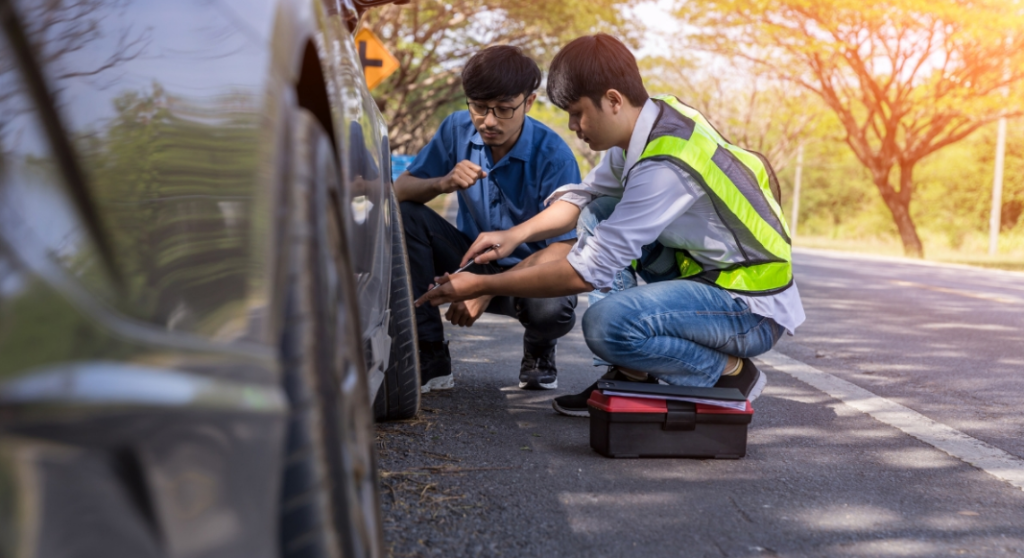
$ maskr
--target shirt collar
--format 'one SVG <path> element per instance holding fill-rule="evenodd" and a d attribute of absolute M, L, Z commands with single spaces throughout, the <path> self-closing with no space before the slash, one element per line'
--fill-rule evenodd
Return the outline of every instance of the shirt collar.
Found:
<path fill-rule="evenodd" d="M 647 142 L 660 113 L 659 107 L 650 97 L 645 103 L 635 124 L 630 140 L 628 149 L 626 153 L 625 162 L 622 174 L 623 177 L 627 176 L 632 167 L 636 164 L 646 148 Z"/>
<path fill-rule="evenodd" d="M 513 157 L 521 161 L 525 162 L 529 161 L 532 150 L 532 139 L 534 131 L 534 124 L 532 120 L 529 116 L 524 116 L 524 121 L 521 133 L 516 143 L 506 156 Z"/>
<path fill-rule="evenodd" d="M 528 162 L 532 151 L 532 138 L 534 134 L 535 125 L 533 120 L 530 116 L 525 116 L 521 133 L 516 143 L 506 156 L 515 158 L 524 162 Z M 469 140 L 474 145 L 481 146 L 485 145 L 477 129 L 474 134 Z"/>

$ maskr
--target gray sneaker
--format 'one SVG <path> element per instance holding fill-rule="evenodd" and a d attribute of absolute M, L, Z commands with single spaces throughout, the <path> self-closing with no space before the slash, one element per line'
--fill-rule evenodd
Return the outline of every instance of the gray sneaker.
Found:
<path fill-rule="evenodd" d="M 549 389 L 557 389 L 557 371 L 555 363 L 556 346 L 545 348 L 525 347 L 519 378 L 519 388 L 528 390 Z"/>
<path fill-rule="evenodd" d="M 449 390 L 454 387 L 450 355 L 448 347 L 448 341 L 426 342 L 420 341 L 419 350 L 421 377 L 421 393 L 427 393 L 433 391 Z"/>

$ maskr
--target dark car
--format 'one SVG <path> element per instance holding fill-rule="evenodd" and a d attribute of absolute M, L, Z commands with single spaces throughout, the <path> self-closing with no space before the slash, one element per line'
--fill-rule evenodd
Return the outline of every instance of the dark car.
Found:
<path fill-rule="evenodd" d="M 413 417 L 419 404 L 419 374 L 403 233 L 392 187 L 386 125 L 367 90 L 353 36 L 361 11 L 382 0 L 0 0 L 0 558 L 377 556 L 382 554 L 373 420 Z"/>

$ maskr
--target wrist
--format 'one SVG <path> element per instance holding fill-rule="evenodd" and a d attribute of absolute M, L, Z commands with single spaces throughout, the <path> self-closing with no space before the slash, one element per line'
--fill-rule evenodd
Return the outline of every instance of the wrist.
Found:
<path fill-rule="evenodd" d="M 450 180 L 448 176 L 442 176 L 435 181 L 433 190 L 435 196 L 442 194 L 450 193 L 452 190 L 450 183 Z"/>
<path fill-rule="evenodd" d="M 488 280 L 491 277 L 487 275 L 480 275 L 472 274 L 468 276 L 471 279 L 467 289 L 470 298 L 487 298 L 488 300 L 494 296 L 488 292 L 490 284 Z"/>
<path fill-rule="evenodd" d="M 527 221 L 507 230 L 512 236 L 512 240 L 511 245 L 518 246 L 531 240 L 532 232 L 529 228 L 529 221 Z"/>

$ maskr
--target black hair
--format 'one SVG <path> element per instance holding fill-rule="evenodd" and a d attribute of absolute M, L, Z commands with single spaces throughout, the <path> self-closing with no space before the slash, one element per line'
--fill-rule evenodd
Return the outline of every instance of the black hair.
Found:
<path fill-rule="evenodd" d="M 552 61 L 547 80 L 547 95 L 552 103 L 564 110 L 571 104 L 585 97 L 589 97 L 600 110 L 601 99 L 610 88 L 621 92 L 634 107 L 641 107 L 649 96 L 643 84 L 635 58 L 625 45 L 610 35 L 601 33 L 575 39 L 560 50 Z"/>
<path fill-rule="evenodd" d="M 520 94 L 528 96 L 539 87 L 541 80 L 541 72 L 535 61 L 524 54 L 521 48 L 506 45 L 489 46 L 471 57 L 463 69 L 461 75 L 464 92 L 470 100 L 509 100 Z"/>

